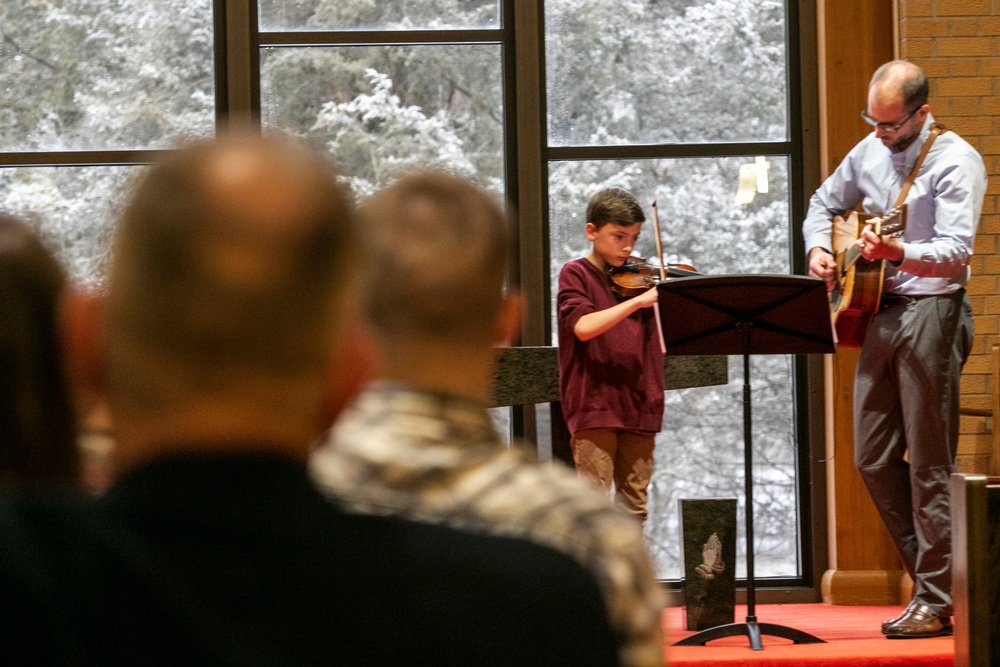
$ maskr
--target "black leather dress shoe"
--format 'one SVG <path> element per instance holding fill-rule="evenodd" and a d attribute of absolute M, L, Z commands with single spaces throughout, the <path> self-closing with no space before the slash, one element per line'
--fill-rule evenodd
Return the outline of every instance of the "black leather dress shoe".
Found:
<path fill-rule="evenodd" d="M 953 627 L 949 616 L 940 617 L 925 604 L 916 604 L 907 610 L 900 619 L 886 628 L 885 633 L 889 639 L 924 638 L 953 635 Z"/>
<path fill-rule="evenodd" d="M 903 619 L 906 615 L 910 613 L 914 606 L 918 604 L 916 600 L 912 599 L 905 609 L 900 614 L 893 618 L 882 622 L 881 629 L 882 634 L 887 634 L 888 628 L 892 625 Z"/>

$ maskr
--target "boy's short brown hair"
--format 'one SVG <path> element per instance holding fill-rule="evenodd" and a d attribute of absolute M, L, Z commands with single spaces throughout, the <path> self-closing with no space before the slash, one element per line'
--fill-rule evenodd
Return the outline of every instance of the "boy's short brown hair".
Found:
<path fill-rule="evenodd" d="M 591 223 L 598 229 L 608 223 L 626 226 L 644 222 L 646 218 L 636 198 L 629 191 L 616 187 L 612 187 L 599 190 L 590 197 L 586 212 L 586 223 Z"/>

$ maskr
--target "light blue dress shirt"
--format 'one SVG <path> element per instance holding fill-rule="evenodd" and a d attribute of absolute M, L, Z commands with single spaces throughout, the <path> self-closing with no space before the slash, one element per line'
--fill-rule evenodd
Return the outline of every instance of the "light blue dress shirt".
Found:
<path fill-rule="evenodd" d="M 954 132 L 949 131 L 937 136 L 906 198 L 907 214 L 905 233 L 902 238 L 904 254 L 901 263 L 886 262 L 883 291 L 899 294 L 918 295 L 953 293 L 968 283 L 969 261 L 986 191 L 987 175 L 982 158 L 972 146 Z M 856 145 L 811 198 L 803 229 L 806 253 L 816 246 L 831 250 L 832 218 L 846 210 L 853 210 L 860 201 L 866 213 L 881 214 L 891 211 L 935 119 L 929 113 L 919 138 L 902 152 L 893 153 L 872 133 Z"/>

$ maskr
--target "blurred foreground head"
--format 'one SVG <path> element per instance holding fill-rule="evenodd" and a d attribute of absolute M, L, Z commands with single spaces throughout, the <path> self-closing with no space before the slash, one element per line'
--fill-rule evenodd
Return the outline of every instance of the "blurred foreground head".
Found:
<path fill-rule="evenodd" d="M 508 245 L 507 218 L 491 195 L 459 177 L 436 171 L 410 173 L 362 203 L 361 215 L 367 253 L 378 272 L 391 280 L 372 291 L 368 301 L 368 319 L 388 339 L 476 337 L 494 334 L 493 322 L 501 306 Z"/>
<path fill-rule="evenodd" d="M 460 177 L 437 171 L 412 172 L 368 198 L 361 206 L 360 217 L 365 232 L 363 243 L 371 264 L 388 279 L 370 288 L 367 301 L 367 318 L 380 336 L 389 376 L 426 386 L 432 378 L 430 366 L 436 361 L 449 368 L 453 379 L 470 368 L 490 370 L 490 362 L 479 357 L 493 353 L 493 347 L 509 338 L 518 324 L 520 300 L 505 298 L 504 282 L 509 243 L 509 221 L 495 197 Z M 447 381 L 448 371 L 442 367 L 443 381 Z"/>
<path fill-rule="evenodd" d="M 346 326 L 353 320 L 353 287 L 356 280 L 356 229 L 349 199 L 330 160 L 286 138 L 230 135 L 185 147 L 148 171 L 131 197 L 117 231 L 103 317 L 103 380 L 124 465 L 164 449 L 244 448 L 250 442 L 305 458 L 307 442 L 330 424 L 331 407 L 347 399 L 338 394 L 349 391 L 347 368 L 340 374 L 330 371 L 334 360 L 353 353 Z"/>
<path fill-rule="evenodd" d="M 79 456 L 76 444 L 76 423 L 69 393 L 57 326 L 59 303 L 67 286 L 64 270 L 25 221 L 0 213 L 0 483 L 35 484 L 39 483 L 76 484 L 79 480 Z"/>

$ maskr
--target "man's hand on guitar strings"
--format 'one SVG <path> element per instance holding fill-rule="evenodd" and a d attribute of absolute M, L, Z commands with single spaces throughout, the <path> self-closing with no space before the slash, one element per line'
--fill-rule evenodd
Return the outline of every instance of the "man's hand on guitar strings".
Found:
<path fill-rule="evenodd" d="M 837 266 L 835 258 L 829 251 L 817 246 L 811 249 L 809 255 L 809 275 L 823 279 L 826 284 L 828 292 L 833 290 L 836 285 L 836 270 Z"/>
<path fill-rule="evenodd" d="M 903 259 L 903 248 L 901 242 L 892 236 L 878 235 L 873 232 L 871 224 L 865 224 L 856 243 L 862 257 L 867 260 L 877 260 L 886 259 L 897 263 Z"/>

